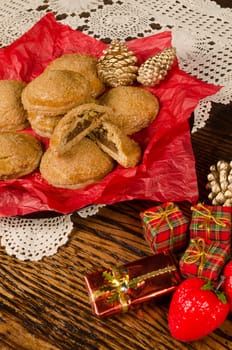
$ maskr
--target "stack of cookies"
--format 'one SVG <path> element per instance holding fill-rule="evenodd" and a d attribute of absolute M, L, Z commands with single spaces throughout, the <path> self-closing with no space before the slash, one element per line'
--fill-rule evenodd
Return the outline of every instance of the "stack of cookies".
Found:
<path fill-rule="evenodd" d="M 107 90 L 97 75 L 97 59 L 93 56 L 82 54 L 65 54 L 51 62 L 39 76 L 27 84 L 21 82 L 5 80 L 0 81 L 0 93 L 1 85 L 9 88 L 1 88 L 9 92 L 5 99 L 5 105 L 0 100 L 0 180 L 6 180 L 23 176 L 37 169 L 48 183 L 56 187 L 76 189 L 101 180 L 114 169 L 117 163 L 126 168 L 136 166 L 141 160 L 142 152 L 139 144 L 132 139 L 131 135 L 148 126 L 157 116 L 159 109 L 158 99 L 150 92 L 140 87 L 130 86 L 120 86 Z M 45 151 L 38 140 L 41 136 L 49 139 L 49 146 Z M 20 132 L 29 125 L 39 138 L 29 135 L 26 131 Z M 11 164 L 13 162 L 13 166 L 6 168 L 6 163 Z"/>

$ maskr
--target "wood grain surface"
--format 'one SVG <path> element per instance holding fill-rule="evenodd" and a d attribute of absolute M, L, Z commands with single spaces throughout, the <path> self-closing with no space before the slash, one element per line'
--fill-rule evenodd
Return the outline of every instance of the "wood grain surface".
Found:
<path fill-rule="evenodd" d="M 126 313 L 103 319 L 94 315 L 91 308 L 84 279 L 85 275 L 113 264 L 123 264 L 151 254 L 150 248 L 144 238 L 144 234 L 139 216 L 140 212 L 157 203 L 145 201 L 130 201 L 101 208 L 97 214 L 86 219 L 74 214 L 72 218 L 74 225 L 67 244 L 61 247 L 56 255 L 45 258 L 39 262 L 29 262 L 21 261 L 6 254 L 3 247 L 0 247 L 0 350 L 154 350 L 219 350 L 232 349 L 232 313 L 221 327 L 204 338 L 198 341 L 190 343 L 181 343 L 170 336 L 167 321 L 168 310 L 171 296 L 164 297 L 158 301 L 152 301 Z M 205 127 L 192 135 L 193 148 L 196 159 L 196 167 L 201 201 L 208 202 L 207 197 L 206 183 L 210 165 L 216 163 L 219 159 L 232 160 L 232 104 L 226 105 L 215 104 Z M 189 203 L 180 203 L 180 207 L 189 218 L 190 216 Z M 231 6 L 231 0 L 217 1 L 225 6 Z"/>
<path fill-rule="evenodd" d="M 168 329 L 167 318 L 170 296 L 166 296 L 157 302 L 153 301 L 125 314 L 120 314 L 107 318 L 101 319 L 93 314 L 90 304 L 84 280 L 85 274 L 107 267 L 112 264 L 126 263 L 151 254 L 150 248 L 145 240 L 138 213 L 155 203 L 132 201 L 106 207 L 100 209 L 97 215 L 87 219 L 81 218 L 77 215 L 73 216 L 74 228 L 66 245 L 60 248 L 58 253 L 51 257 L 45 258 L 40 262 L 23 262 L 9 256 L 1 249 L 0 258 L 0 349 L 29 350 L 76 350 L 81 349 L 122 350 L 142 349 L 150 350 L 193 349 L 200 350 L 215 349 L 219 350 L 232 348 L 232 319 L 231 314 L 220 328 L 201 340 L 191 343 L 180 343 L 171 337 Z M 188 216 L 189 208 L 186 203 L 180 206 Z"/>

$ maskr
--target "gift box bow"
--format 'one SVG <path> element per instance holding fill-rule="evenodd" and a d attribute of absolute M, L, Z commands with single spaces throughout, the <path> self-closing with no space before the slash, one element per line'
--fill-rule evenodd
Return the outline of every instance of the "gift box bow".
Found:
<path fill-rule="evenodd" d="M 174 244 L 174 229 L 179 226 L 183 224 L 187 225 L 188 224 L 188 220 L 182 213 L 176 205 L 172 202 L 168 202 L 165 206 L 166 207 L 159 206 L 157 211 L 150 210 L 146 211 L 141 215 L 143 220 L 145 224 L 151 227 L 153 232 L 157 232 L 160 228 L 160 232 L 163 228 L 166 232 L 167 226 L 170 231 L 170 246 L 172 247 Z M 153 235 L 151 243 L 153 244 L 155 239 L 157 239 L 156 235 L 154 233 Z"/>
<path fill-rule="evenodd" d="M 194 225 L 193 221 L 193 219 L 191 224 L 192 228 L 206 229 L 208 233 L 210 232 L 212 223 L 214 226 L 215 224 L 215 228 L 219 226 L 222 230 L 223 229 L 230 227 L 230 219 L 227 217 L 222 217 L 223 214 L 228 214 L 221 210 L 217 210 L 209 209 L 209 207 L 205 206 L 201 203 L 196 206 L 192 206 L 191 209 L 196 215 L 193 215 L 194 220 L 196 221 Z"/>
<path fill-rule="evenodd" d="M 137 290 L 142 288 L 147 280 L 170 272 L 177 271 L 176 265 L 170 265 L 163 268 L 153 271 L 147 273 L 140 276 L 136 277 L 130 279 L 129 273 L 127 268 L 121 266 L 117 268 L 115 267 L 110 270 L 103 271 L 102 275 L 104 279 L 105 283 L 103 286 L 96 290 L 92 294 L 92 302 L 96 302 L 97 298 L 104 296 L 109 304 L 116 302 L 120 303 L 123 312 L 126 312 L 131 304 L 132 290 Z"/>
<path fill-rule="evenodd" d="M 197 272 L 197 276 L 199 277 L 203 276 L 203 272 L 205 268 L 209 269 L 211 266 L 211 268 L 218 264 L 218 263 L 222 265 L 225 260 L 225 255 L 229 249 L 228 245 L 217 242 L 213 242 L 209 243 L 202 238 L 196 239 L 191 239 L 189 248 L 185 252 L 182 258 L 182 264 L 198 264 Z M 212 279 L 213 270 L 212 268 L 208 279 Z"/>

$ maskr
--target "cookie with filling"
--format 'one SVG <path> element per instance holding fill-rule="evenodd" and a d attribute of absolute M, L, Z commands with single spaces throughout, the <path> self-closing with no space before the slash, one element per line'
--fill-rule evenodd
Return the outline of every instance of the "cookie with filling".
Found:
<path fill-rule="evenodd" d="M 21 96 L 22 92 L 26 85 L 24 82 L 15 80 L 0 80 L 0 97 L 1 95 L 0 104 L 0 131 L 12 131 L 21 130 L 28 126 L 27 114 L 24 108 L 21 100 Z"/>
<path fill-rule="evenodd" d="M 81 105 L 73 109 L 64 116 L 59 122 L 55 128 L 53 133 L 50 139 L 50 147 L 60 155 L 61 155 L 71 150 L 74 145 L 79 142 L 82 138 L 86 136 L 93 130 L 99 126 L 101 122 L 104 118 L 108 118 L 108 116 L 114 112 L 109 107 L 96 104 L 97 103 L 90 103 Z"/>
<path fill-rule="evenodd" d="M 89 184 L 97 182 L 102 179 L 113 170 L 115 164 L 112 158 L 102 151 L 94 142 L 87 138 L 83 138 L 73 147 L 71 151 L 62 156 L 60 156 L 49 147 L 44 154 L 41 160 L 40 167 L 40 171 L 42 176 L 47 182 L 55 187 L 59 187 L 73 189 L 77 189 L 82 188 Z"/>
<path fill-rule="evenodd" d="M 133 134 L 148 126 L 152 122 L 154 121 L 159 111 L 159 102 L 157 97 L 149 91 L 139 87 L 129 86 L 119 86 L 108 91 L 100 98 L 100 103 L 109 107 L 113 109 L 114 113 L 109 120 L 111 121 L 119 127 L 128 135 Z"/>
<path fill-rule="evenodd" d="M 113 124 L 107 121 L 103 121 L 100 126 L 94 130 L 90 135 L 91 139 L 95 141 L 100 148 L 115 160 L 121 165 L 126 168 L 132 167 L 136 166 L 139 162 L 141 158 L 141 149 L 138 143 L 133 140 L 123 132 L 120 128 Z"/>
<path fill-rule="evenodd" d="M 72 53 L 66 53 L 50 62 L 46 68 L 48 70 L 71 70 L 79 73 L 83 75 L 89 82 L 91 91 L 91 95 L 95 98 L 101 95 L 105 90 L 105 86 L 102 81 L 98 78 L 97 71 L 97 58 L 88 54 Z"/>
<path fill-rule="evenodd" d="M 42 146 L 39 140 L 25 132 L 7 132 L 0 132 L 0 180 L 16 179 L 32 172 L 38 167 L 43 151 Z"/>

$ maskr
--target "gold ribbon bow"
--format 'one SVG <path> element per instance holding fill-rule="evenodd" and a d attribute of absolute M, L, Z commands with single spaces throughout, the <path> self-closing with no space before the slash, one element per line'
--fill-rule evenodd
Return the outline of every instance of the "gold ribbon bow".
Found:
<path fill-rule="evenodd" d="M 208 234 L 210 231 L 210 222 L 211 220 L 216 224 L 223 227 L 226 227 L 226 223 L 222 221 L 222 219 L 216 217 L 211 213 L 210 209 L 209 209 L 202 204 L 201 203 L 196 206 L 198 207 L 191 207 L 191 210 L 194 211 L 200 215 L 205 218 L 204 222 L 199 225 L 199 228 L 203 228 L 206 227 Z M 197 209 L 200 208 L 199 210 Z M 224 220 L 226 220 L 225 218 Z M 201 211 L 202 210 L 204 211 Z"/>
<path fill-rule="evenodd" d="M 131 301 L 128 291 L 130 288 L 134 289 L 138 288 L 140 284 L 145 282 L 147 279 L 155 277 L 163 274 L 172 272 L 177 270 L 176 265 L 170 265 L 165 267 L 134 278 L 130 280 L 129 277 L 128 271 L 121 267 L 117 268 L 112 268 L 111 271 L 112 272 L 104 271 L 103 274 L 104 279 L 109 283 L 103 286 L 99 289 L 93 292 L 92 297 L 92 303 L 99 297 L 109 292 L 108 302 L 111 303 L 117 300 L 120 302 L 123 312 L 127 311 Z"/>
<path fill-rule="evenodd" d="M 192 251 L 191 249 L 187 249 L 185 253 L 185 254 L 189 253 L 194 255 L 190 255 L 186 256 L 183 260 L 185 264 L 192 264 L 196 263 L 200 260 L 199 266 L 198 269 L 198 276 L 199 278 L 202 274 L 205 264 L 206 259 L 210 259 L 210 257 L 215 257 L 215 255 L 211 250 L 214 244 L 213 242 L 206 250 L 206 244 L 204 238 L 200 238 L 196 240 L 195 239 L 191 239 L 190 243 L 194 243 L 196 247 L 196 251 Z M 217 260 L 218 258 L 221 262 L 225 259 L 221 256 L 217 255 Z M 213 272 L 213 270 L 211 270 L 210 276 L 207 278 L 211 279 Z"/>
<path fill-rule="evenodd" d="M 129 286 L 129 276 L 127 271 L 120 272 L 118 269 L 114 268 L 112 268 L 112 273 L 113 279 L 109 282 L 111 283 L 114 290 L 114 293 L 115 295 L 118 299 L 122 307 L 122 311 L 125 312 L 128 310 L 128 306 L 130 302 L 130 300 L 127 294 L 127 293 Z"/>
<path fill-rule="evenodd" d="M 194 255 L 187 255 L 184 259 L 184 263 L 187 264 L 192 264 L 196 263 L 200 260 L 199 266 L 198 269 L 198 276 L 201 276 L 202 272 L 204 268 L 205 262 L 208 255 L 209 249 L 210 251 L 211 245 L 206 252 L 205 247 L 206 249 L 205 240 L 202 238 L 200 238 L 196 240 L 192 239 L 191 240 L 190 242 L 195 244 L 196 248 L 196 251 L 193 251 L 189 249 L 186 250 L 186 254 L 190 253 Z"/>
<path fill-rule="evenodd" d="M 171 232 L 170 239 L 171 237 L 171 245 L 173 245 L 173 227 L 168 217 L 174 213 L 178 212 L 178 208 L 171 202 L 169 202 L 165 208 L 160 207 L 161 211 L 156 212 L 148 211 L 144 213 L 144 217 L 146 217 L 153 220 L 154 219 L 155 220 L 159 219 L 159 220 L 155 226 L 154 224 L 154 229 L 156 230 L 159 228 L 163 221 L 166 221 L 168 225 Z M 153 242 L 155 237 L 153 237 L 153 239 L 152 244 Z"/>
<path fill-rule="evenodd" d="M 122 308 L 122 311 L 125 312 L 128 310 L 128 306 L 130 303 L 130 299 L 127 293 L 129 286 L 129 276 L 127 271 L 125 270 L 118 269 L 114 267 L 111 270 L 111 272 L 105 271 L 102 274 L 104 278 L 108 283 L 107 285 L 103 285 L 100 289 L 96 290 L 93 292 L 91 298 L 93 303 L 97 298 L 98 298 L 106 293 L 109 293 L 108 300 L 109 303 L 113 303 L 114 301 L 119 300 L 120 303 Z"/>

